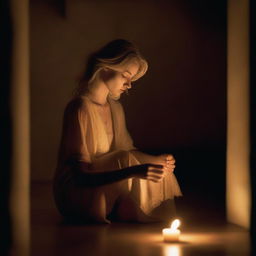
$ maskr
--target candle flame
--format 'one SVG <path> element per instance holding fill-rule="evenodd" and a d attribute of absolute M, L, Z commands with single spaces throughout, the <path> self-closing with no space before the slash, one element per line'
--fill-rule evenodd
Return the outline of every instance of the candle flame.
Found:
<path fill-rule="evenodd" d="M 180 225 L 180 220 L 179 219 L 175 219 L 171 224 L 171 230 L 176 230 Z"/>

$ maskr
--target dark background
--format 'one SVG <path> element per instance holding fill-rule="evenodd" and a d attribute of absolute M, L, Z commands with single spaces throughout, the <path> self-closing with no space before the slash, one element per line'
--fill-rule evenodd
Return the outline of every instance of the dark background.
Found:
<path fill-rule="evenodd" d="M 124 96 L 121 100 L 125 109 L 128 128 L 137 147 L 143 151 L 154 154 L 165 153 L 172 153 L 177 161 L 176 175 L 184 194 L 183 201 L 189 204 L 194 196 L 198 206 L 202 207 L 201 199 L 205 200 L 204 207 L 213 207 L 212 211 L 223 212 L 225 200 L 226 115 L 226 1 L 179 1 L 84 1 L 80 0 L 54 1 L 33 0 L 31 4 L 30 12 L 31 82 L 31 153 L 32 181 L 51 180 L 55 167 L 63 112 L 66 103 L 70 99 L 78 77 L 83 69 L 86 56 L 109 41 L 118 38 L 124 38 L 135 42 L 149 63 L 149 70 L 143 78 L 135 82 L 129 96 Z M 194 204 L 193 209 L 199 209 Z"/>
<path fill-rule="evenodd" d="M 256 11 L 256 5 L 255 1 L 250 1 L 250 66 L 251 70 L 250 75 L 250 121 L 251 147 L 250 164 L 251 170 L 250 175 L 251 173 L 252 202 L 251 219 L 251 229 L 250 229 L 252 236 L 251 235 L 253 248 L 252 251 L 255 252 L 256 250 L 256 222 L 255 218 L 256 214 L 256 188 L 255 190 L 256 182 L 256 172 L 255 174 L 256 168 L 256 110 L 256 72 L 255 74 L 256 66 L 256 50 L 254 46 L 256 45 L 256 33 L 255 35 L 256 27 L 256 19 L 255 15 Z"/>
<path fill-rule="evenodd" d="M 224 215 L 225 189 L 226 123 L 226 1 L 181 0 L 173 1 L 90 1 L 30 0 L 30 48 L 31 100 L 31 171 L 32 181 L 51 181 L 56 162 L 63 110 L 72 93 L 76 80 L 80 73 L 87 54 L 113 39 L 121 37 L 135 41 L 149 63 L 149 72 L 135 84 L 130 96 L 121 98 L 127 115 L 127 124 L 137 147 L 144 151 L 154 154 L 161 153 L 173 153 L 177 161 L 176 174 L 185 197 L 176 201 L 181 210 L 185 203 L 195 212 L 205 207 Z M 9 194 L 12 160 L 11 155 L 12 139 L 11 104 L 10 99 L 12 35 L 12 23 L 9 10 L 9 1 L 1 1 L 1 56 L 0 61 L 2 65 L 0 113 L 2 122 L 0 128 L 1 142 L 0 146 L 1 154 L 1 194 L 1 236 L 1 242 L 9 239 Z M 256 161 L 255 144 L 256 117 L 255 112 L 255 59 L 255 1 L 250 1 L 251 23 L 250 33 L 251 39 L 250 49 L 251 59 L 250 87 L 251 93 L 251 173 L 252 195 L 252 221 L 251 230 L 255 235 L 255 165 Z M 4 242 L 5 248 L 9 244 Z"/>

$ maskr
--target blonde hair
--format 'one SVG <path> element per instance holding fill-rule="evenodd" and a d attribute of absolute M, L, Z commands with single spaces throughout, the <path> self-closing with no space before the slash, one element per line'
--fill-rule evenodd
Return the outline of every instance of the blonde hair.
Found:
<path fill-rule="evenodd" d="M 147 61 L 143 58 L 138 49 L 134 44 L 129 41 L 122 39 L 117 39 L 110 42 L 96 52 L 92 53 L 89 57 L 87 61 L 86 69 L 82 76 L 74 93 L 78 96 L 88 91 L 91 85 L 95 80 L 97 78 L 100 71 L 105 68 L 120 72 L 126 65 L 134 61 L 138 63 L 139 67 L 137 73 L 133 76 L 132 81 L 136 81 L 145 74 L 148 68 Z"/>

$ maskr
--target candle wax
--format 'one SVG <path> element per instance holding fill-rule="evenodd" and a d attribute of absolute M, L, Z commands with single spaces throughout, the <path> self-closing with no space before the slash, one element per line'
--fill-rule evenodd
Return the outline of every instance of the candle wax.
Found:
<path fill-rule="evenodd" d="M 165 242 L 174 242 L 179 241 L 180 231 L 179 229 L 173 230 L 169 228 L 166 228 L 162 230 L 163 237 Z"/>

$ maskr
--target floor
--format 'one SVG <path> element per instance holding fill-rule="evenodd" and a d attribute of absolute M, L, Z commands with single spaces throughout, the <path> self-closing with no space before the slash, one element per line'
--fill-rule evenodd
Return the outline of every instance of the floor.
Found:
<path fill-rule="evenodd" d="M 64 223 L 55 208 L 51 194 L 51 186 L 47 183 L 36 183 L 32 185 L 32 208 L 31 217 L 32 215 L 31 228 L 32 235 L 31 256 L 42 256 L 64 256 L 68 255 L 77 256 L 85 256 L 89 255 L 98 256 L 113 256 L 117 255 L 128 256 L 156 256 L 206 256 L 210 255 L 227 256 L 250 256 L 250 241 L 248 231 L 240 227 L 226 223 L 221 215 L 216 214 L 219 210 L 212 211 L 212 209 L 205 207 L 191 207 L 192 203 L 186 204 L 184 200 L 179 199 L 176 203 L 182 224 L 180 228 L 181 232 L 180 241 L 177 243 L 167 243 L 163 242 L 162 233 L 162 229 L 167 227 L 167 223 L 144 224 L 128 223 L 117 223 L 98 225 L 94 224 L 88 225 L 79 225 Z"/>

